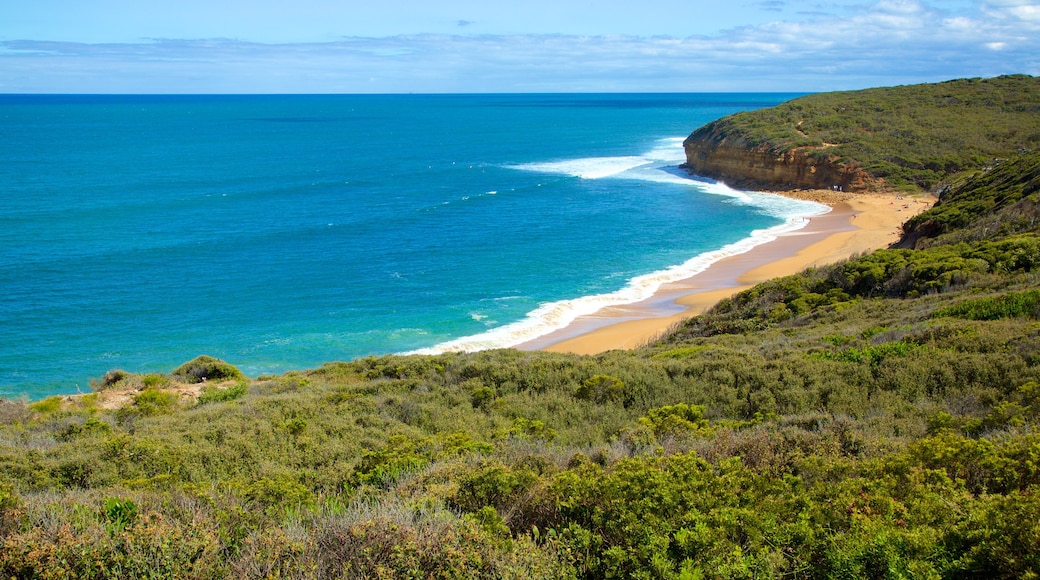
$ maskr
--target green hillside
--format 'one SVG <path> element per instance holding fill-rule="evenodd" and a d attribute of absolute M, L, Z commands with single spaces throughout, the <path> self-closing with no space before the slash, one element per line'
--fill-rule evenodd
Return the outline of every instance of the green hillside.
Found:
<path fill-rule="evenodd" d="M 932 191 L 953 175 L 982 168 L 993 162 L 994 158 L 1006 158 L 1021 149 L 1040 148 L 1040 78 L 1022 74 L 986 79 L 965 79 L 933 84 L 914 85 L 809 95 L 772 108 L 735 114 L 705 126 L 696 133 L 722 135 L 745 142 L 749 147 L 764 147 L 778 154 L 796 148 L 812 148 L 817 157 L 861 166 L 875 178 L 883 178 L 891 186 L 911 186 Z"/>
<path fill-rule="evenodd" d="M 934 208 L 907 224 L 908 245 L 757 285 L 686 323 L 658 345 L 588 357 L 506 350 L 467 354 L 369 358 L 248 381 L 228 364 L 203 357 L 161 376 L 113 372 L 97 380 L 98 390 L 132 389 L 130 403 L 116 410 L 101 409 L 96 393 L 74 400 L 0 401 L 0 576 L 23 578 L 907 578 L 1029 578 L 1040 574 L 1040 243 L 1038 175 L 1040 152 L 1026 152 L 967 177 Z M 183 403 L 173 387 L 205 380 L 198 402 Z"/>

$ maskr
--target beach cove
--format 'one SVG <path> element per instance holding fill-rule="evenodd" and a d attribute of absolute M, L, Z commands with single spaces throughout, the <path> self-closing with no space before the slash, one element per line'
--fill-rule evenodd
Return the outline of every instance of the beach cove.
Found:
<path fill-rule="evenodd" d="M 38 147 L 9 151 L 14 178 L 0 242 L 0 281 L 7 291 L 8 307 L 0 317 L 12 346 L 0 351 L 0 395 L 37 397 L 90 391 L 90 381 L 114 369 L 162 373 L 203 353 L 234 363 L 248 376 L 259 376 L 360 357 L 513 348 L 572 348 L 572 340 L 593 330 L 621 333 L 598 350 L 638 345 L 755 279 L 744 277 L 756 255 L 766 263 L 798 253 L 796 245 L 853 229 L 844 193 L 818 191 L 800 197 L 745 191 L 684 172 L 683 132 L 728 113 L 775 104 L 788 95 L 595 95 L 589 96 L 387 97 L 258 97 L 10 98 L 7 104 L 18 139 Z M 436 147 L 401 159 L 397 133 L 418 126 Z M 892 218 L 878 227 L 892 235 L 911 212 L 892 198 L 878 206 Z M 835 250 L 831 261 L 888 243 L 895 236 Z M 207 139 L 193 139 L 197 122 L 204 119 Z M 119 235 L 113 235 L 112 216 L 119 216 Z M 82 142 L 97 144 L 84 155 Z"/>
<path fill-rule="evenodd" d="M 722 300 L 769 279 L 795 274 L 807 268 L 828 265 L 862 254 L 887 247 L 898 240 L 905 221 L 931 207 L 935 200 L 930 196 L 907 197 L 894 193 L 870 193 L 852 194 L 823 190 L 782 192 L 786 196 L 823 203 L 831 207 L 830 213 L 809 217 L 805 227 L 781 234 L 773 241 L 758 245 L 746 252 L 722 259 L 692 277 L 663 285 L 651 298 L 632 304 L 609 307 L 593 314 L 581 317 L 565 328 L 516 346 L 522 350 L 534 350 L 589 355 L 613 350 L 638 348 L 656 340 L 686 319 L 703 313 Z"/>
<path fill-rule="evenodd" d="M 12 137 L 1 148 L 9 162 L 0 246 L 0 284 L 6 292 L 0 323 L 8 340 L 0 353 L 0 396 L 39 398 L 90 391 L 90 381 L 114 369 L 162 374 L 203 353 L 231 362 L 253 377 L 368 356 L 508 348 L 564 327 L 578 316 L 648 298 L 660 284 L 690 277 L 710 262 L 753 246 L 824 206 L 776 196 L 750 194 L 686 175 L 682 142 L 690 129 L 732 113 L 776 105 L 795 94 L 613 94 L 609 95 L 410 95 L 7 96 L 0 99 Z M 404 134 L 421 134 L 426 146 L 401 148 Z"/>

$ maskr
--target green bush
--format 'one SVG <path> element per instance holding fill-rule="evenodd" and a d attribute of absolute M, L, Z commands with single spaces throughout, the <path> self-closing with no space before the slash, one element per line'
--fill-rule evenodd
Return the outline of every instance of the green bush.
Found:
<path fill-rule="evenodd" d="M 596 402 L 601 404 L 611 402 L 622 402 L 626 397 L 624 381 L 616 377 L 607 375 L 597 374 L 586 380 L 580 385 L 576 391 L 575 396 L 580 399 Z"/>
<path fill-rule="evenodd" d="M 57 432 L 56 436 L 59 440 L 66 441 L 71 441 L 79 437 L 94 435 L 103 435 L 111 432 L 111 426 L 106 422 L 95 417 L 88 417 L 82 424 L 75 422 L 71 423 L 66 427 Z"/>
<path fill-rule="evenodd" d="M 60 410 L 62 406 L 62 397 L 58 396 L 52 396 L 31 404 L 28 406 L 31 410 L 41 414 L 49 414 L 54 413 Z"/>
<path fill-rule="evenodd" d="M 486 409 L 492 404 L 496 397 L 496 393 L 494 389 L 485 386 L 481 386 L 471 390 L 471 403 L 474 408 L 482 409 Z"/>
<path fill-rule="evenodd" d="M 24 503 L 14 486 L 7 482 L 0 480 L 0 538 L 8 534 L 15 531 L 21 522 L 24 511 Z"/>
<path fill-rule="evenodd" d="M 138 508 L 136 504 L 129 500 L 110 497 L 105 499 L 101 512 L 102 519 L 106 524 L 111 534 L 115 535 L 136 522 L 138 517 Z"/>
<path fill-rule="evenodd" d="M 704 407 L 679 402 L 679 404 L 650 409 L 645 416 L 639 419 L 639 424 L 648 428 L 658 437 L 671 436 L 678 437 L 694 435 L 709 436 L 713 433 L 708 420 L 703 418 Z"/>
<path fill-rule="evenodd" d="M 557 436 L 557 432 L 553 429 L 549 427 L 541 420 L 528 419 L 523 417 L 518 417 L 513 420 L 512 426 L 507 430 L 500 431 L 495 434 L 495 438 L 502 439 L 539 440 L 547 443 L 553 441 Z"/>
<path fill-rule="evenodd" d="M 144 388 L 164 388 L 170 386 L 171 380 L 162 374 L 152 373 L 139 377 Z"/>
<path fill-rule="evenodd" d="M 178 400 L 178 394 L 175 392 L 156 389 L 145 389 L 133 398 L 133 406 L 136 411 L 144 416 L 148 416 L 164 414 L 172 412 L 177 408 Z"/>
<path fill-rule="evenodd" d="M 1009 292 L 999 296 L 973 299 L 964 301 L 952 306 L 936 310 L 933 316 L 938 317 L 954 317 L 972 320 L 996 320 L 1004 318 L 1031 317 L 1040 319 L 1040 290 L 1029 290 L 1022 292 Z"/>
<path fill-rule="evenodd" d="M 531 487 L 538 479 L 537 474 L 526 468 L 511 468 L 496 461 L 472 469 L 460 479 L 457 492 L 451 498 L 452 505 L 465 512 L 477 512 L 486 507 L 505 509 L 515 503 L 519 495 Z"/>
<path fill-rule="evenodd" d="M 383 448 L 377 451 L 364 451 L 354 474 L 356 484 L 366 484 L 378 487 L 388 487 L 404 475 L 416 472 L 426 467 L 431 459 L 425 451 L 423 443 L 402 435 L 393 435 Z"/>
<path fill-rule="evenodd" d="M 208 385 L 203 386 L 196 401 L 200 405 L 211 403 L 222 402 L 226 402 L 238 399 L 244 396 L 248 391 L 248 383 L 241 382 L 224 388 Z"/>
<path fill-rule="evenodd" d="M 135 375 L 126 371 L 118 369 L 107 371 L 100 379 L 93 379 L 89 382 L 94 391 L 114 390 L 131 387 L 138 377 Z"/>
<path fill-rule="evenodd" d="M 173 371 L 172 375 L 187 383 L 197 383 L 205 381 L 239 380 L 243 382 L 247 378 L 234 366 L 218 359 L 204 355 L 202 355 L 180 366 Z"/>
<path fill-rule="evenodd" d="M 566 563 L 561 563 L 552 551 L 540 549 L 528 541 L 503 543 L 497 529 L 487 532 L 488 522 L 479 522 L 476 517 L 459 519 L 445 514 L 425 512 L 400 517 L 372 516 L 356 521 L 331 520 L 319 530 L 316 543 L 317 577 L 370 578 L 439 578 L 466 579 L 501 578 L 537 578 L 556 579 L 575 578 L 575 570 Z"/>

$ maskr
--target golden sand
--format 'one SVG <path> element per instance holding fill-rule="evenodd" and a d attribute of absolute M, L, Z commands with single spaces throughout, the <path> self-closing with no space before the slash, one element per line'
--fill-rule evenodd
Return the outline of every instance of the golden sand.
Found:
<path fill-rule="evenodd" d="M 824 203 L 832 207 L 831 213 L 812 218 L 805 228 L 783 235 L 776 240 L 756 247 L 746 253 L 721 260 L 694 277 L 663 286 L 654 297 L 636 304 L 609 308 L 579 319 L 566 328 L 519 346 L 523 349 L 584 354 L 595 354 L 609 350 L 637 348 L 651 342 L 685 319 L 702 313 L 722 299 L 766 280 L 799 272 L 808 267 L 825 265 L 888 246 L 898 240 L 903 222 L 930 207 L 935 200 L 930 197 L 903 197 L 892 193 L 846 194 L 823 191 L 782 193 Z"/>

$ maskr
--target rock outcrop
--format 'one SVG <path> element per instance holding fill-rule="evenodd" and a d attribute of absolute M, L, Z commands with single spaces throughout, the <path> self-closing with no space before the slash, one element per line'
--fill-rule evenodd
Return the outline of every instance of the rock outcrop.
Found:
<path fill-rule="evenodd" d="M 733 187 L 764 190 L 831 189 L 837 187 L 844 191 L 862 191 L 878 187 L 881 183 L 870 175 L 857 164 L 842 162 L 827 153 L 828 146 L 777 149 L 767 143 L 751 144 L 741 133 L 728 131 L 724 119 L 701 127 L 684 141 L 686 160 L 685 169 L 693 174 L 719 180 Z"/>

